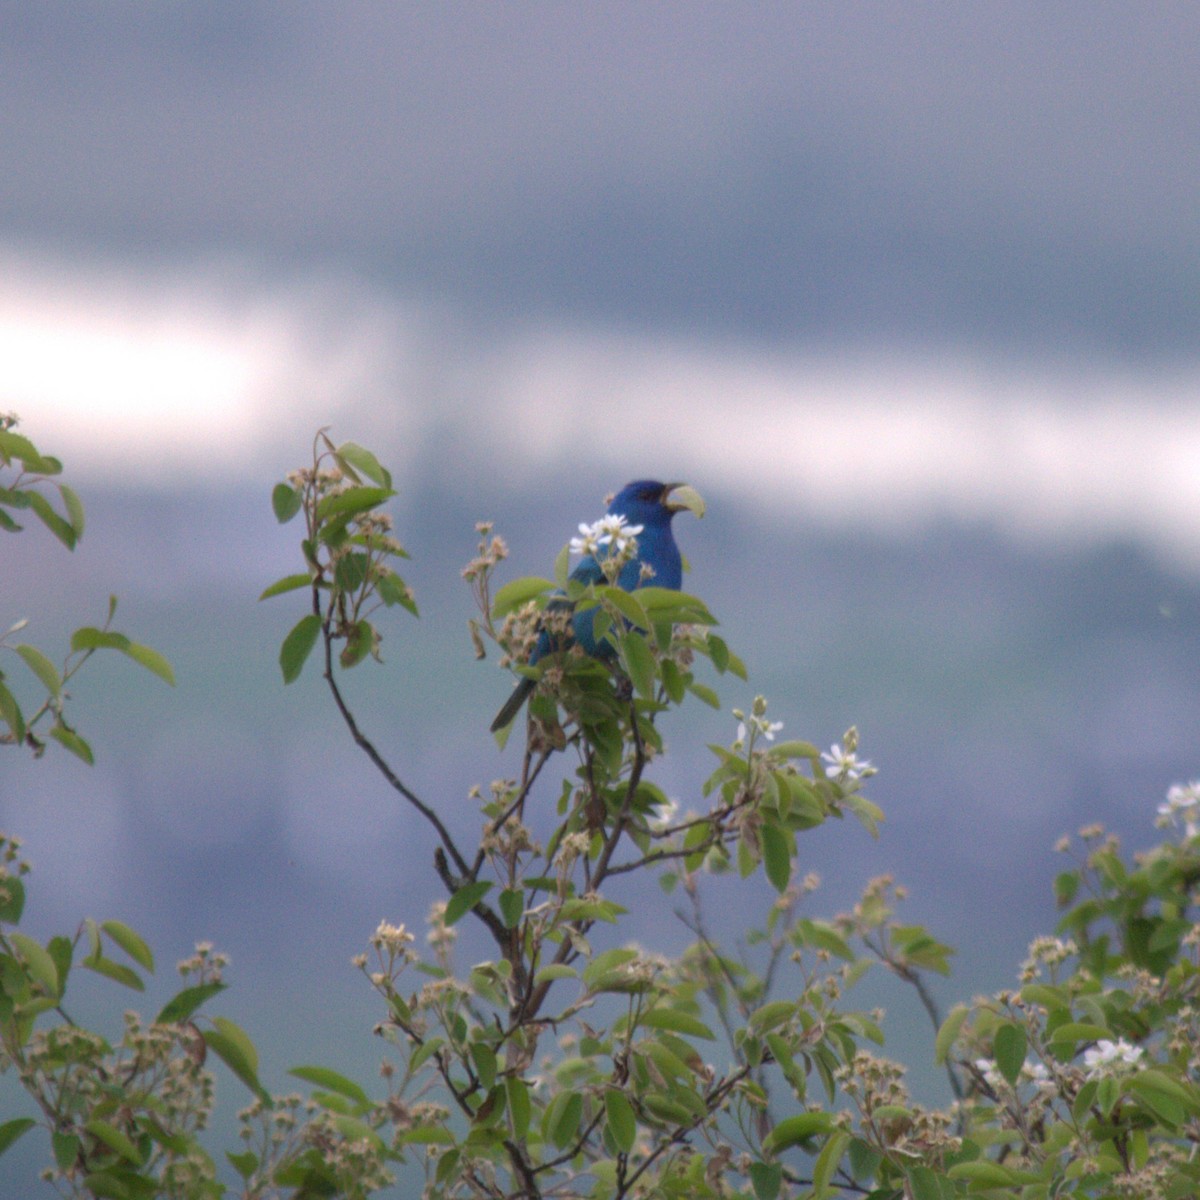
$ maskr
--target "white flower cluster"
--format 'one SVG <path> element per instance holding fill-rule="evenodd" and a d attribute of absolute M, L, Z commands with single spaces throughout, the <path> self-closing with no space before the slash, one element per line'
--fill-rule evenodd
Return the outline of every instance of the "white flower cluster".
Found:
<path fill-rule="evenodd" d="M 1128 1068 L 1136 1066 L 1143 1057 L 1143 1049 L 1134 1046 L 1122 1038 L 1114 1042 L 1108 1039 L 1102 1039 L 1084 1053 L 1084 1068 L 1089 1078 L 1098 1078 L 1108 1075 L 1118 1074 Z"/>
<path fill-rule="evenodd" d="M 610 513 L 591 525 L 582 522 L 578 527 L 580 536 L 572 538 L 569 543 L 570 553 L 580 555 L 597 555 L 602 547 L 610 546 L 609 555 L 619 555 L 636 551 L 636 536 L 642 532 L 644 527 L 640 525 L 629 525 L 623 515 Z"/>
<path fill-rule="evenodd" d="M 769 722 L 766 717 L 767 700 L 760 695 L 755 697 L 749 718 L 740 708 L 732 710 L 733 714 L 739 721 L 734 749 L 740 751 L 745 747 L 748 733 L 752 736 L 752 740 L 759 737 L 772 742 L 776 733 L 783 728 L 783 722 Z"/>
<path fill-rule="evenodd" d="M 829 773 L 840 783 L 855 783 L 875 773 L 875 768 L 867 761 L 857 759 L 855 752 L 848 747 L 844 748 L 841 743 L 833 743 L 828 751 L 822 753 L 821 758 L 826 763 Z"/>
<path fill-rule="evenodd" d="M 1053 1081 L 1046 1066 L 1028 1058 L 1021 1067 L 1018 1082 L 1034 1084 L 1038 1089 L 1048 1089 L 1053 1087 Z M 1007 1082 L 994 1060 L 989 1058 L 980 1058 L 975 1060 L 974 1065 L 988 1086 L 998 1093 L 1007 1086 Z"/>
<path fill-rule="evenodd" d="M 1184 785 L 1178 784 L 1173 786 L 1168 790 L 1166 803 L 1157 807 L 1158 819 L 1156 824 L 1161 827 L 1179 826 L 1187 839 L 1193 839 L 1200 831 L 1200 781 L 1194 780 Z"/>

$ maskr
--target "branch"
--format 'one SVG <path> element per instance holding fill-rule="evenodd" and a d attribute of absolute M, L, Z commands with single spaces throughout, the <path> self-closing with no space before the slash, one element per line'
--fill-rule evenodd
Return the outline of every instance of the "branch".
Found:
<path fill-rule="evenodd" d="M 469 873 L 469 867 L 450 834 L 434 810 L 427 805 L 401 781 L 368 738 L 362 733 L 337 684 L 333 669 L 332 638 L 327 619 L 322 627 L 325 646 L 325 664 L 324 677 L 331 691 L 338 709 L 355 742 L 364 752 L 394 790 L 402 796 L 434 827 L 446 851 L 450 856 L 459 872 L 466 878 Z"/>
<path fill-rule="evenodd" d="M 941 1028 L 942 1020 L 936 1001 L 927 987 L 921 975 L 907 964 L 895 961 L 886 951 L 882 945 L 875 944 L 864 934 L 863 942 L 875 955 L 903 980 L 913 986 L 933 1026 L 935 1033 Z M 945 1066 L 952 1092 L 957 1100 L 962 1100 L 965 1094 L 962 1084 L 948 1056 Z"/>
<path fill-rule="evenodd" d="M 718 1111 L 734 1088 L 750 1074 L 750 1068 L 743 1066 L 733 1074 L 715 1085 L 705 1098 L 705 1111 L 687 1124 L 678 1127 L 652 1150 L 634 1173 L 621 1183 L 616 1194 L 618 1198 L 629 1194 L 630 1190 L 654 1162 L 673 1145 L 684 1144 L 695 1130 Z"/>

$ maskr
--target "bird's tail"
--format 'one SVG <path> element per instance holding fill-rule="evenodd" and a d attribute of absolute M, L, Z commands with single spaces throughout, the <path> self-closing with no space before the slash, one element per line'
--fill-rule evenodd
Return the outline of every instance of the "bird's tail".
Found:
<path fill-rule="evenodd" d="M 527 700 L 535 687 L 535 681 L 527 677 L 522 677 L 506 702 L 491 724 L 490 731 L 496 733 L 511 723 Z"/>

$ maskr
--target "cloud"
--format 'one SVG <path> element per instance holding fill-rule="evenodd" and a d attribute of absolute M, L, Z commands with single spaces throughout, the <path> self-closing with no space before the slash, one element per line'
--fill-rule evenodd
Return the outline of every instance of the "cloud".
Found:
<path fill-rule="evenodd" d="M 366 389 L 403 377 L 403 351 L 410 324 L 398 306 L 331 277 L 310 276 L 301 281 L 266 284 L 232 261 L 150 269 L 97 260 L 82 264 L 10 250 L 0 251 L 0 405 L 24 417 L 31 437 L 70 456 L 78 473 L 154 481 L 190 475 L 221 480 L 260 460 L 279 444 L 284 430 L 311 430 L 334 419 Z M 374 430 L 394 434 L 402 408 L 378 406 Z"/>
<path fill-rule="evenodd" d="M 620 476 L 665 470 L 768 501 L 774 508 L 835 525 L 904 528 L 949 518 L 992 524 L 1026 540 L 1132 538 L 1197 571 L 1200 565 L 1200 415 L 1193 402 L 1200 370 L 1103 369 L 957 356 L 786 354 L 736 342 L 721 344 L 565 328 L 499 332 L 410 304 L 350 279 L 287 277 L 270 280 L 227 264 L 147 275 L 111 265 L 82 272 L 8 252 L 0 278 L 0 394 L 40 445 L 68 459 L 73 475 L 129 483 L 167 480 L 219 485 L 231 475 L 291 465 L 316 426 L 334 423 L 336 434 L 383 447 L 390 462 L 420 476 L 435 456 L 448 456 L 507 487 L 528 487 L 535 477 L 582 466 Z"/>
<path fill-rule="evenodd" d="M 165 254 L 253 252 L 307 271 L 328 262 L 370 274 L 402 294 L 443 297 L 500 319 L 549 318 L 645 327 L 673 336 L 700 331 L 810 345 L 876 337 L 1012 349 L 1080 345 L 1101 354 L 1187 356 L 1200 333 L 1194 298 L 1200 267 L 1192 175 L 1200 121 L 1194 54 L 1200 9 L 1017 1 L 998 6 L 759 6 L 752 22 L 725 4 L 459 5 L 385 6 L 349 0 L 337 7 L 219 3 L 128 8 L 87 0 L 63 10 L 8 1 L 0 50 L 0 156 L 7 165 L 0 232 L 57 244 Z"/>

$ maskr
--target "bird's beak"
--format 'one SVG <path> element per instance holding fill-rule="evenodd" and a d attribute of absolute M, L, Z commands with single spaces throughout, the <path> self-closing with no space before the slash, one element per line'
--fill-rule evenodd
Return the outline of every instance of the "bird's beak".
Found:
<path fill-rule="evenodd" d="M 661 498 L 661 503 L 673 513 L 685 510 L 690 511 L 700 519 L 704 516 L 706 509 L 705 501 L 694 488 L 684 483 L 673 483 L 665 485 Z"/>

